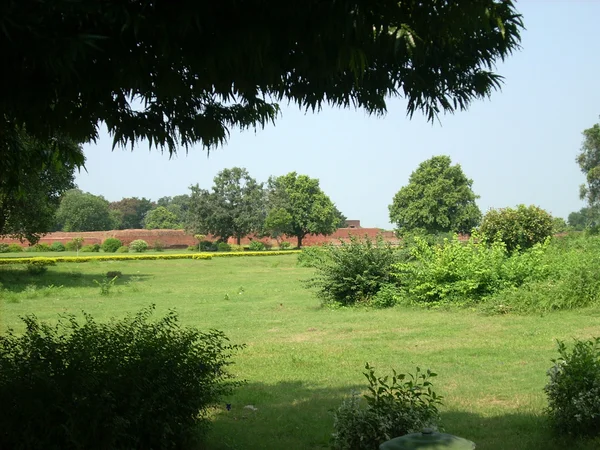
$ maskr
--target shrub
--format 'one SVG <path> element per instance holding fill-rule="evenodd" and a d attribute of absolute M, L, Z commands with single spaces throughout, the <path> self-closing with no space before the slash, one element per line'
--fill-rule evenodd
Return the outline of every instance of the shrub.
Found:
<path fill-rule="evenodd" d="M 4 243 L 0 243 L 0 253 L 8 253 L 10 251 L 9 248 L 9 244 Z"/>
<path fill-rule="evenodd" d="M 324 303 L 338 303 L 344 305 L 351 305 L 361 302 L 369 302 L 384 285 L 392 283 L 391 269 L 396 260 L 395 250 L 379 236 L 374 242 L 368 238 L 361 240 L 353 236 L 349 242 L 342 241 L 340 246 L 328 246 L 323 248 L 328 255 L 315 263 L 316 275 L 308 282 L 308 286 L 317 288 L 317 294 Z"/>
<path fill-rule="evenodd" d="M 249 250 L 252 251 L 264 251 L 266 248 L 265 244 L 263 242 L 256 240 L 252 240 L 249 245 Z"/>
<path fill-rule="evenodd" d="M 111 279 L 117 277 L 117 278 L 122 277 L 122 272 L 118 271 L 109 271 L 106 273 L 106 277 Z"/>
<path fill-rule="evenodd" d="M 191 245 L 187 247 L 187 250 L 190 251 L 196 251 L 198 250 L 198 246 L 196 245 Z"/>
<path fill-rule="evenodd" d="M 78 251 L 82 248 L 84 239 L 81 237 L 75 237 L 70 241 L 65 244 L 65 246 L 66 250 L 71 251 L 75 251 L 80 252 Z"/>
<path fill-rule="evenodd" d="M 199 242 L 199 250 L 201 251 L 210 252 L 215 251 L 217 250 L 217 246 L 212 242 L 208 240 L 203 240 Z"/>
<path fill-rule="evenodd" d="M 140 253 L 145 251 L 149 248 L 147 242 L 141 239 L 138 239 L 133 241 L 129 244 L 129 249 L 132 251 Z"/>
<path fill-rule="evenodd" d="M 0 379 L 0 448 L 97 449 L 165 449 L 189 447 L 188 439 L 198 430 L 206 430 L 208 409 L 214 405 L 237 384 L 227 370 L 232 354 L 242 347 L 230 344 L 224 334 L 218 331 L 201 332 L 195 329 L 180 327 L 176 313 L 171 312 L 157 322 L 149 321 L 153 308 L 148 308 L 135 315 L 103 324 L 97 323 L 87 314 L 82 325 L 72 316 L 54 326 L 42 323 L 32 316 L 24 318 L 26 329 L 23 335 L 16 335 L 11 331 L 0 337 L 0 365 L 3 369 Z"/>
<path fill-rule="evenodd" d="M 332 449 L 337 450 L 375 450 L 382 443 L 393 438 L 421 430 L 425 427 L 437 427 L 439 420 L 439 413 L 437 408 L 443 398 L 433 391 L 430 379 L 437 375 L 428 370 L 424 374 L 418 367 L 415 374 L 399 374 L 394 371 L 391 377 L 375 377 L 374 368 L 366 364 L 365 376 L 369 382 L 368 393 L 363 396 L 366 401 L 366 407 L 361 406 L 361 399 L 356 394 L 344 401 L 334 414 L 334 432 L 332 438 Z"/>
<path fill-rule="evenodd" d="M 118 254 L 119 253 L 125 253 L 129 252 L 129 247 L 125 245 L 121 246 L 117 249 Z"/>
<path fill-rule="evenodd" d="M 46 272 L 48 268 L 48 266 L 52 266 L 56 265 L 56 260 L 49 258 L 34 258 L 26 263 L 26 269 L 29 274 L 34 275 L 40 275 Z"/>
<path fill-rule="evenodd" d="M 51 251 L 51 247 L 49 244 L 43 243 L 37 243 L 34 247 L 35 251 L 40 252 L 49 252 Z"/>
<path fill-rule="evenodd" d="M 51 246 L 51 251 L 56 252 L 61 252 L 65 251 L 65 246 L 60 242 L 53 242 Z"/>
<path fill-rule="evenodd" d="M 104 252 L 109 253 L 113 253 L 117 251 L 122 245 L 122 241 L 116 238 L 108 238 L 103 242 L 101 247 Z"/>
<path fill-rule="evenodd" d="M 153 243 L 153 249 L 158 252 L 160 252 L 164 251 L 165 246 L 163 242 L 159 240 L 158 240 Z"/>
<path fill-rule="evenodd" d="M 244 245 L 232 244 L 230 244 L 230 248 L 232 252 L 242 252 L 245 250 Z"/>
<path fill-rule="evenodd" d="M 279 244 L 279 248 L 282 250 L 290 249 L 291 247 L 291 243 L 287 241 L 283 241 Z"/>
<path fill-rule="evenodd" d="M 102 247 L 98 244 L 97 243 L 93 244 L 89 244 L 82 247 L 81 247 L 80 251 L 83 252 L 99 252 L 101 248 Z"/>
<path fill-rule="evenodd" d="M 549 381 L 544 389 L 547 395 L 549 404 L 547 410 L 552 425 L 555 430 L 561 433 L 577 435 L 600 435 L 600 336 L 590 340 L 584 341 L 576 340 L 573 349 L 569 352 L 564 342 L 558 341 L 559 358 L 551 360 L 555 364 L 548 370 Z"/>
<path fill-rule="evenodd" d="M 15 243 L 11 243 L 13 244 L 9 244 L 8 247 L 9 253 L 18 253 L 23 252 L 23 247 Z"/>
<path fill-rule="evenodd" d="M 329 245 L 322 246 L 317 246 L 303 247 L 301 251 L 298 255 L 297 264 L 298 266 L 303 267 L 314 268 L 321 265 L 325 263 L 329 255 L 328 249 Z"/>
<path fill-rule="evenodd" d="M 483 219 L 479 230 L 482 234 L 482 239 L 488 243 L 499 241 L 505 242 L 507 251 L 511 253 L 519 249 L 524 250 L 532 247 L 537 243 L 543 243 L 548 237 L 552 236 L 553 228 L 553 220 L 551 215 L 543 209 L 532 205 L 528 207 L 524 205 L 520 205 L 515 209 L 510 208 L 498 209 L 492 209 L 486 213 Z"/>
<path fill-rule="evenodd" d="M 217 251 L 222 252 L 227 252 L 231 251 L 231 246 L 227 243 L 223 242 L 219 242 L 217 245 Z"/>
<path fill-rule="evenodd" d="M 398 286 L 391 284 L 387 284 L 382 286 L 378 292 L 374 295 L 368 305 L 377 308 L 387 308 L 395 306 L 397 302 L 397 298 L 399 293 Z"/>

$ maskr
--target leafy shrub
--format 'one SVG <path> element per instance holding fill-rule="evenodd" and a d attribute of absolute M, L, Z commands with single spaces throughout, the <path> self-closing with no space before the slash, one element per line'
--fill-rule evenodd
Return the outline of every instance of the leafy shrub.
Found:
<path fill-rule="evenodd" d="M 60 242 L 53 242 L 51 246 L 51 251 L 56 252 L 61 252 L 65 251 L 65 246 Z"/>
<path fill-rule="evenodd" d="M 377 308 L 387 308 L 392 307 L 396 305 L 399 292 L 398 286 L 391 284 L 387 284 L 382 286 L 381 286 L 380 290 L 374 295 L 368 305 Z"/>
<path fill-rule="evenodd" d="M 122 272 L 118 271 L 109 271 L 106 273 L 106 277 L 109 278 L 113 278 L 118 277 L 116 278 L 122 277 Z"/>
<path fill-rule="evenodd" d="M 547 395 L 549 404 L 547 411 L 552 425 L 555 430 L 562 433 L 577 435 L 600 435 L 600 336 L 590 340 L 584 341 L 576 340 L 573 349 L 569 352 L 564 342 L 558 341 L 559 358 L 551 360 L 555 364 L 548 370 L 549 381 L 544 389 Z"/>
<path fill-rule="evenodd" d="M 369 383 L 368 393 L 363 396 L 366 401 L 366 407 L 361 406 L 361 399 L 356 394 L 344 401 L 334 414 L 334 432 L 332 438 L 332 449 L 337 450 L 375 450 L 383 442 L 408 433 L 419 431 L 425 427 L 437 427 L 439 419 L 438 405 L 442 404 L 442 398 L 433 391 L 431 380 L 436 374 L 428 370 L 424 374 L 418 367 L 415 374 L 399 374 L 393 371 L 393 376 L 375 377 L 374 368 L 366 364 L 364 374 Z"/>
<path fill-rule="evenodd" d="M 291 243 L 287 241 L 283 241 L 279 244 L 279 248 L 282 250 L 290 249 L 291 247 Z"/>
<path fill-rule="evenodd" d="M 117 249 L 118 254 L 119 253 L 128 253 L 129 251 L 129 247 L 125 245 L 121 246 Z"/>
<path fill-rule="evenodd" d="M 25 252 L 36 252 L 37 250 L 35 246 L 26 246 L 28 247 L 24 247 L 21 249 Z"/>
<path fill-rule="evenodd" d="M 80 251 L 83 252 L 99 252 L 101 248 L 102 247 L 98 244 L 97 243 L 93 244 L 89 244 L 82 247 L 81 247 Z"/>
<path fill-rule="evenodd" d="M 66 250 L 71 251 L 78 251 L 82 248 L 84 239 L 81 237 L 75 237 L 70 241 L 65 244 L 65 246 Z"/>
<path fill-rule="evenodd" d="M 264 251 L 266 248 L 265 244 L 263 242 L 256 240 L 252 240 L 249 245 L 249 250 L 252 251 Z"/>
<path fill-rule="evenodd" d="M 109 253 L 113 253 L 117 251 L 122 245 L 122 241 L 116 238 L 108 238 L 103 242 L 101 247 L 104 252 Z"/>
<path fill-rule="evenodd" d="M 164 251 L 165 246 L 163 242 L 159 240 L 155 240 L 153 244 L 153 249 L 158 252 L 160 252 Z"/>
<path fill-rule="evenodd" d="M 329 245 L 325 245 L 321 246 L 317 246 L 303 247 L 301 251 L 298 255 L 297 264 L 299 267 L 303 267 L 314 268 L 323 264 L 324 264 L 330 255 L 328 251 Z"/>
<path fill-rule="evenodd" d="M 199 242 L 199 250 L 201 251 L 210 252 L 215 251 L 217 250 L 217 246 L 212 242 L 208 240 L 203 240 Z"/>
<path fill-rule="evenodd" d="M 131 252 L 132 251 L 140 253 L 145 251 L 148 249 L 148 245 L 146 241 L 141 239 L 138 239 L 133 241 L 129 244 L 129 248 Z"/>
<path fill-rule="evenodd" d="M 35 251 L 40 252 L 49 252 L 51 251 L 51 247 L 49 244 L 43 243 L 37 243 L 34 247 Z"/>
<path fill-rule="evenodd" d="M 0 253 L 8 253 L 10 251 L 9 248 L 9 244 L 4 243 L 0 243 Z"/>
<path fill-rule="evenodd" d="M 187 250 L 190 251 L 197 251 L 198 249 L 198 245 L 191 245 L 187 247 Z"/>
<path fill-rule="evenodd" d="M 0 338 L 0 365 L 3 369 L 0 378 L 0 448 L 94 449 L 183 449 L 197 429 L 205 430 L 208 423 L 206 411 L 237 385 L 227 370 L 232 355 L 241 346 L 231 345 L 223 333 L 218 331 L 201 332 L 195 329 L 180 327 L 176 313 L 171 312 L 157 322 L 151 322 L 152 307 L 131 316 L 103 324 L 96 322 L 87 314 L 82 325 L 73 316 L 53 326 L 40 322 L 33 316 L 23 318 L 27 328 L 22 336 L 10 331 Z"/>
<path fill-rule="evenodd" d="M 317 293 L 324 303 L 338 303 L 344 305 L 351 305 L 361 302 L 369 302 L 378 292 L 382 286 L 392 283 L 391 270 L 393 264 L 397 261 L 395 251 L 389 242 L 385 242 L 380 236 L 374 241 L 368 238 L 361 240 L 353 236 L 349 242 L 342 241 L 340 246 L 327 246 L 323 248 L 327 256 L 315 262 L 316 274 L 309 282 L 308 286 L 317 288 Z"/>
<path fill-rule="evenodd" d="M 227 243 L 223 242 L 219 242 L 217 245 L 217 251 L 222 252 L 227 252 L 231 251 L 231 246 Z"/>
<path fill-rule="evenodd" d="M 532 247 L 538 243 L 543 243 L 548 237 L 552 236 L 553 228 L 553 221 L 552 217 L 549 213 L 542 209 L 533 205 L 527 207 L 524 205 L 520 205 L 515 209 L 510 208 L 498 209 L 492 209 L 486 213 L 483 219 L 479 230 L 482 234 L 482 239 L 488 243 L 500 241 L 505 243 L 507 251 L 511 253 L 519 249 L 524 250 Z"/>
<path fill-rule="evenodd" d="M 9 254 L 10 253 L 18 253 L 23 252 L 23 247 L 15 243 L 12 243 L 8 245 Z"/>
<path fill-rule="evenodd" d="M 33 258 L 26 263 L 26 268 L 27 272 L 31 275 L 40 275 L 46 272 L 48 268 L 48 266 L 52 266 L 56 265 L 56 260 L 49 258 Z"/>

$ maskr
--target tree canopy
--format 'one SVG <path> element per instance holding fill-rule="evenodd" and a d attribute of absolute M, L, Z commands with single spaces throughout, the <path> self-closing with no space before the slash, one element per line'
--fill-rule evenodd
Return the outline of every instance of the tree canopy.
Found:
<path fill-rule="evenodd" d="M 163 206 L 158 206 L 147 213 L 143 221 L 144 228 L 149 229 L 177 229 L 182 228 L 182 223 L 178 221 L 178 216 Z"/>
<path fill-rule="evenodd" d="M 211 191 L 200 189 L 198 185 L 191 187 L 190 207 L 188 212 L 186 229 L 192 233 L 211 234 L 218 237 L 223 241 L 227 241 L 229 237 L 235 237 L 239 245 L 242 238 L 251 233 L 260 231 L 265 217 L 265 209 L 263 185 L 250 176 L 246 169 L 235 167 L 231 169 L 225 169 L 218 173 L 214 180 L 214 184 Z"/>
<path fill-rule="evenodd" d="M 475 201 L 478 197 L 472 190 L 472 180 L 466 177 L 459 164 L 451 165 L 451 160 L 449 156 L 435 156 L 421 164 L 410 176 L 408 185 L 402 187 L 394 197 L 393 202 L 389 207 L 391 223 L 396 223 L 399 233 L 414 232 L 425 232 L 433 234 L 447 232 L 467 233 L 481 221 L 481 212 Z"/>
<path fill-rule="evenodd" d="M 56 221 L 59 229 L 63 231 L 97 231 L 110 230 L 114 228 L 114 223 L 109 208 L 109 202 L 103 197 L 84 192 L 78 189 L 73 189 L 66 192 L 62 198 L 56 216 Z"/>
<path fill-rule="evenodd" d="M 600 206 L 600 124 L 596 124 L 592 127 L 583 131 L 584 138 L 580 152 L 577 158 L 577 162 L 586 177 L 586 184 L 580 186 L 580 198 L 587 201 L 588 205 L 593 206 Z"/>
<path fill-rule="evenodd" d="M 225 141 L 231 128 L 260 127 L 277 119 L 280 101 L 288 101 L 306 109 L 319 109 L 323 104 L 363 108 L 370 113 L 385 113 L 387 97 L 406 97 L 409 115 L 422 110 L 430 121 L 440 113 L 466 109 L 474 99 L 486 97 L 501 84 L 502 77 L 494 72 L 494 65 L 518 49 L 523 25 L 512 0 L 448 0 L 418 1 L 352 0 L 288 2 L 262 0 L 202 2 L 182 0 L 174 7 L 171 0 L 131 0 L 122 2 L 89 0 L 7 1 L 0 3 L 0 45 L 4 76 L 0 89 L 0 143 L 10 138 L 16 127 L 24 127 L 34 137 L 46 140 L 62 134 L 80 142 L 97 140 L 100 125 L 104 122 L 116 144 L 131 145 L 141 138 L 172 153 L 179 147 L 199 143 L 208 149 Z M 20 159 L 20 147 L 0 145 L 0 161 Z M 57 151 L 62 159 L 81 164 L 83 160 L 75 153 Z M 6 175 L 7 165 L 1 166 L 0 179 Z"/>
<path fill-rule="evenodd" d="M 328 196 L 321 190 L 318 179 L 314 179 L 304 175 L 298 175 L 295 171 L 286 175 L 269 179 L 268 186 L 268 212 L 264 225 L 264 231 L 272 236 L 278 236 L 283 234 L 296 237 L 298 247 L 302 247 L 302 240 L 307 235 L 323 234 L 328 235 L 333 233 L 345 220 L 343 216 Z"/>
<path fill-rule="evenodd" d="M 136 229 L 143 228 L 143 221 L 146 214 L 156 206 L 151 200 L 144 198 L 131 197 L 129 198 L 124 198 L 115 202 L 111 202 L 109 206 L 111 211 L 115 211 L 114 216 L 118 222 L 117 224 L 119 229 Z"/>
<path fill-rule="evenodd" d="M 21 160 L 24 164 L 10 167 L 11 171 L 10 177 L 20 180 L 17 188 L 11 186 L 10 179 L 0 177 L 0 237 L 8 236 L 28 241 L 34 245 L 41 236 L 54 228 L 54 217 L 59 205 L 62 194 L 68 190 L 74 188 L 74 173 L 76 169 L 75 164 L 65 164 L 57 158 L 53 157 L 52 148 L 57 145 L 62 149 L 72 153 L 78 153 L 82 159 L 83 154 L 80 146 L 68 139 L 52 142 L 38 140 L 21 131 L 17 136 L 22 153 Z"/>

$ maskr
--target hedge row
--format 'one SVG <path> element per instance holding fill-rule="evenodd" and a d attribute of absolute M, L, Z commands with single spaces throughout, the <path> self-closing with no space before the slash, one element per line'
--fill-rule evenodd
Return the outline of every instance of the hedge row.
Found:
<path fill-rule="evenodd" d="M 93 261 L 114 261 L 137 260 L 160 260 L 185 259 L 208 260 L 217 257 L 266 256 L 274 256 L 301 252 L 299 251 L 292 251 L 236 252 L 208 253 L 186 254 L 138 255 L 121 255 L 99 256 L 57 257 L 2 258 L 0 260 L 0 265 L 19 264 L 32 264 L 44 262 L 48 265 L 61 262 L 72 262 L 79 263 Z"/>

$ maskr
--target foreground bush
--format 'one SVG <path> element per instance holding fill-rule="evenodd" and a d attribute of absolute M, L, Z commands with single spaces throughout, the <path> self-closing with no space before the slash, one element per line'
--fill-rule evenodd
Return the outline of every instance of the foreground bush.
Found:
<path fill-rule="evenodd" d="M 206 430 L 206 411 L 236 385 L 227 370 L 232 354 L 241 347 L 231 344 L 220 331 L 203 332 L 179 326 L 177 315 L 172 312 L 156 322 L 149 321 L 153 308 L 148 308 L 135 315 L 103 324 L 97 323 L 87 314 L 82 325 L 73 316 L 53 327 L 40 322 L 34 317 L 25 317 L 26 331 L 21 337 L 10 332 L 0 340 L 0 449 L 161 449 L 180 448 L 190 440 L 198 430 Z"/>
<path fill-rule="evenodd" d="M 344 401 L 334 414 L 334 432 L 332 438 L 332 449 L 337 450 L 377 450 L 380 444 L 386 441 L 405 434 L 419 431 L 426 427 L 437 428 L 439 419 L 438 405 L 442 404 L 442 398 L 433 391 L 430 379 L 437 375 L 429 370 L 423 374 L 418 367 L 415 374 L 398 374 L 394 370 L 392 376 L 375 377 L 374 368 L 366 364 L 365 376 L 369 382 L 368 393 L 363 396 L 367 403 L 363 407 L 360 397 L 356 394 Z"/>
<path fill-rule="evenodd" d="M 368 238 L 362 240 L 352 236 L 349 242 L 342 241 L 340 246 L 329 246 L 323 247 L 324 257 L 315 261 L 316 276 L 309 281 L 308 285 L 317 288 L 318 296 L 326 303 L 337 303 L 343 305 L 351 305 L 359 303 L 368 303 L 380 290 L 383 286 L 392 283 L 391 267 L 397 261 L 395 249 L 390 244 L 379 237 L 374 241 Z"/>
<path fill-rule="evenodd" d="M 146 241 L 141 239 L 139 239 L 132 241 L 129 245 L 129 250 L 131 251 L 140 253 L 145 251 L 148 249 L 148 245 Z"/>
<path fill-rule="evenodd" d="M 53 242 L 51 246 L 51 251 L 56 252 L 63 252 L 66 250 L 64 245 L 60 242 Z"/>
<path fill-rule="evenodd" d="M 121 240 L 120 240 L 116 238 L 108 238 L 103 242 L 101 247 L 104 252 L 109 253 L 113 253 L 117 251 L 123 244 L 122 244 Z"/>
<path fill-rule="evenodd" d="M 520 205 L 515 209 L 511 208 L 493 209 L 487 212 L 483 219 L 479 230 L 482 234 L 482 239 L 489 243 L 499 241 L 504 242 L 509 253 L 512 253 L 518 249 L 523 250 L 530 248 L 539 243 L 543 243 L 548 237 L 552 236 L 553 228 L 553 220 L 551 215 L 544 210 L 536 206 L 532 205 L 528 207 L 524 205 Z"/>
<path fill-rule="evenodd" d="M 600 336 L 591 340 L 584 341 L 576 340 L 572 351 L 568 351 L 564 342 L 558 342 L 559 358 L 552 360 L 554 365 L 548 372 L 550 379 L 545 388 L 549 403 L 547 411 L 553 428 L 560 433 L 576 435 L 600 435 Z"/>
<path fill-rule="evenodd" d="M 254 240 L 250 242 L 249 246 L 248 246 L 250 251 L 263 251 L 266 249 L 266 245 L 262 242 L 257 240 Z"/>

